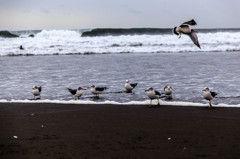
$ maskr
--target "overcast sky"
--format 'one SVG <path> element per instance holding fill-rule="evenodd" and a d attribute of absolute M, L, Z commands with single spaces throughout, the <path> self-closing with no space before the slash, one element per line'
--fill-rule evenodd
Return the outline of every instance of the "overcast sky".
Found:
<path fill-rule="evenodd" d="M 240 28 L 240 0 L 0 0 L 0 30 L 17 30 L 40 29 L 72 29 L 95 28 L 138 28 L 142 27 L 163 28 L 171 28 L 180 24 L 185 21 L 192 19 L 192 18 L 196 20 L 198 24 L 198 28 Z"/>

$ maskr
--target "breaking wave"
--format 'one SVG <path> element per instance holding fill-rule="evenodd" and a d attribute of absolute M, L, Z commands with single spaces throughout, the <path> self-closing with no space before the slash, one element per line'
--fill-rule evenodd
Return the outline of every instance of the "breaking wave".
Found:
<path fill-rule="evenodd" d="M 0 31 L 0 37 L 5 38 L 14 38 L 19 37 L 19 36 L 8 31 Z"/>
<path fill-rule="evenodd" d="M 167 29 L 149 28 L 134 28 L 126 29 L 120 28 L 116 29 L 110 28 L 106 28 L 100 29 L 102 28 L 99 28 L 95 29 L 91 29 L 93 30 L 83 32 L 82 35 L 83 37 L 90 36 L 88 37 L 97 36 L 111 36 L 128 35 L 141 35 L 145 34 L 149 35 L 160 34 L 167 34 L 171 33 L 171 29 Z"/>
<path fill-rule="evenodd" d="M 2 31 L 0 33 L 1 48 L 0 49 L 0 56 L 22 56 L 45 55 L 70 55 L 77 54 L 75 55 L 104 54 L 133 53 L 170 53 L 193 52 L 232 52 L 240 51 L 240 29 L 199 29 L 197 34 L 201 48 L 196 47 L 188 36 L 183 35 L 180 39 L 176 36 L 172 34 L 172 29 L 138 28 L 132 29 L 96 29 L 88 30 L 90 29 L 76 30 L 52 30 L 30 31 L 20 31 L 16 32 Z M 24 50 L 19 49 L 20 44 L 23 46 Z M 7 38 L 7 36 L 12 37 L 17 37 L 15 38 Z"/>

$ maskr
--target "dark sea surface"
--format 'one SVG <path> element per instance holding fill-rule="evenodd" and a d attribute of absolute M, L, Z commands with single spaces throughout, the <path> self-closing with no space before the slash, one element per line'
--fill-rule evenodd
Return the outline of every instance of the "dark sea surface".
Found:
<path fill-rule="evenodd" d="M 109 88 L 105 93 L 100 95 L 98 99 L 94 98 L 89 89 L 85 91 L 80 100 L 101 102 L 102 101 L 114 101 L 122 103 L 132 101 L 144 101 L 148 99 L 145 89 L 151 87 L 162 92 L 165 85 L 171 85 L 173 88 L 173 101 L 185 102 L 208 103 L 202 97 L 202 89 L 208 86 L 211 90 L 219 93 L 217 97 L 213 101 L 214 104 L 224 103 L 233 105 L 240 104 L 240 52 L 237 51 L 233 52 L 202 52 L 160 53 L 133 53 L 111 54 L 70 55 L 60 55 L 56 56 L 52 55 L 42 56 L 0 56 L 0 73 L 1 77 L 0 84 L 0 99 L 13 100 L 21 100 L 34 98 L 31 92 L 33 85 L 40 85 L 43 87 L 41 99 L 60 100 L 72 100 L 73 98 L 67 90 L 67 87 L 75 89 L 80 86 L 86 88 L 93 84 L 96 86 L 105 86 Z M 137 82 L 138 86 L 134 89 L 133 93 L 124 93 L 124 84 L 127 79 L 131 82 Z"/>

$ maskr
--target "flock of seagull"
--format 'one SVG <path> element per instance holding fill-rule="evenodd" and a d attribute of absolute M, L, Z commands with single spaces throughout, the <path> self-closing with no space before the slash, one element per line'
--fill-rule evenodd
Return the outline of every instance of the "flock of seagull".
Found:
<path fill-rule="evenodd" d="M 162 94 L 158 91 L 154 90 L 151 86 L 144 91 L 148 93 L 147 94 L 150 100 L 150 102 L 149 106 L 152 106 L 152 100 L 156 100 L 155 99 L 158 101 L 158 105 L 160 105 L 160 98 Z M 203 98 L 209 101 L 209 108 L 212 108 L 211 100 L 218 94 L 215 92 L 211 92 L 209 88 L 207 87 L 203 89 Z M 79 87 L 77 88 L 79 89 L 73 89 L 67 88 L 68 90 L 73 96 L 75 100 L 80 98 L 83 94 L 83 91 L 88 89 L 80 87 Z M 103 93 L 104 90 L 109 89 L 106 87 L 96 87 L 93 85 L 87 88 L 90 89 L 92 94 L 96 95 L 96 97 L 99 97 L 99 94 Z M 124 87 L 125 87 L 126 93 L 132 93 L 132 90 L 139 84 L 137 83 L 129 83 L 129 80 L 126 80 Z M 36 99 L 35 97 L 38 96 L 39 96 L 38 100 L 39 99 L 41 98 L 40 93 L 41 95 L 42 87 L 40 86 L 33 86 L 32 91 L 33 95 L 34 95 L 34 99 Z M 168 99 L 172 99 L 172 87 L 169 85 L 168 85 L 164 87 L 164 93 Z"/>
<path fill-rule="evenodd" d="M 190 28 L 190 26 L 197 25 L 197 24 L 193 18 L 192 20 L 182 23 L 180 26 L 176 27 L 173 28 L 173 33 L 177 35 L 180 39 L 182 33 L 183 34 L 188 35 L 195 45 L 201 49 L 196 32 L 196 31 Z M 160 105 L 160 101 L 159 99 L 161 95 L 161 92 L 154 90 L 151 86 L 144 91 L 148 93 L 147 94 L 150 100 L 150 102 L 149 106 L 152 106 L 152 100 L 158 99 L 158 105 Z M 211 100 L 218 94 L 215 92 L 211 92 L 209 88 L 207 87 L 206 87 L 202 90 L 203 92 L 203 98 L 209 101 L 209 108 L 212 108 Z M 67 88 L 69 92 L 73 95 L 75 100 L 80 98 L 82 95 L 84 90 L 88 90 L 87 89 L 80 87 L 77 89 L 73 89 Z M 92 94 L 96 95 L 97 98 L 103 91 L 107 89 L 107 87 L 96 87 L 93 85 L 87 88 L 90 88 Z M 126 93 L 131 93 L 133 89 L 137 86 L 137 83 L 129 83 L 129 80 L 126 80 L 125 85 Z M 32 91 L 35 100 L 35 96 L 40 96 L 42 88 L 41 86 L 33 86 Z M 164 94 L 167 96 L 171 97 L 172 93 L 172 87 L 168 85 L 164 87 Z"/>

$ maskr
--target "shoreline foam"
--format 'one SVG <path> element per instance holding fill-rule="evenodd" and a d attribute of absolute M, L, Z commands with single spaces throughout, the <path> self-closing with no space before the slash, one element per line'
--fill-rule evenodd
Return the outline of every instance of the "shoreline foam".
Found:
<path fill-rule="evenodd" d="M 39 104 L 71 104 L 90 105 L 104 105 L 102 104 L 111 105 L 144 105 L 148 106 L 148 105 L 150 102 L 150 100 L 140 101 L 135 101 L 120 103 L 122 102 L 108 101 L 100 102 L 90 101 L 76 100 L 78 101 L 72 100 L 68 100 L 70 101 L 64 100 L 47 100 L 49 99 L 41 100 L 10 100 L 10 101 L 3 99 L 4 100 L 0 100 L 0 103 L 20 103 Z M 204 104 L 205 103 L 184 102 L 175 101 L 171 102 L 167 101 L 160 101 L 161 105 L 159 106 L 170 106 L 189 107 L 208 107 L 208 103 Z M 221 103 L 219 104 L 213 105 L 213 107 L 227 107 L 236 108 L 240 108 L 240 104 L 232 105 Z M 157 101 L 155 99 L 152 103 L 152 106 L 156 106 L 157 105 Z"/>

